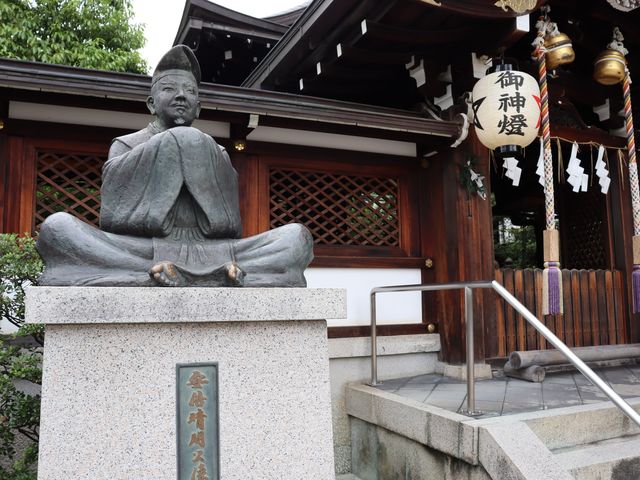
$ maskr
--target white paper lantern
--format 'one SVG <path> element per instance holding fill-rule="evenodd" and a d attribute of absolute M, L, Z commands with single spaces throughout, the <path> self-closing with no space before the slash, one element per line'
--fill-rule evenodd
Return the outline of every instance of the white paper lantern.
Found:
<path fill-rule="evenodd" d="M 520 71 L 513 69 L 512 65 L 500 64 L 493 67 L 496 71 L 488 74 L 477 82 L 473 89 L 472 96 L 475 131 L 481 143 L 496 152 L 500 156 L 521 154 L 523 148 L 529 145 L 536 139 L 540 124 L 540 91 L 538 83 L 532 76 Z"/>

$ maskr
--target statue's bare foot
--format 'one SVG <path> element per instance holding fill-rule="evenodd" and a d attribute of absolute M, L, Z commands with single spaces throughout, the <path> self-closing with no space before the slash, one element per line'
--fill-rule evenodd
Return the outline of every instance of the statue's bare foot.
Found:
<path fill-rule="evenodd" d="M 173 263 L 166 261 L 154 265 L 149 271 L 149 274 L 153 280 L 157 282 L 161 286 L 169 286 L 178 287 L 186 285 L 186 281 L 183 275 L 178 270 Z"/>
<path fill-rule="evenodd" d="M 245 273 L 235 262 L 231 262 L 226 264 L 225 263 L 225 267 L 228 281 L 231 286 L 244 286 L 244 281 Z"/>

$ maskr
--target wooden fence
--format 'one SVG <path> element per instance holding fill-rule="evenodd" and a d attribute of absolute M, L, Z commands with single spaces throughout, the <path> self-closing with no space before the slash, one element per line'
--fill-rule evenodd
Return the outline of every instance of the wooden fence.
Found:
<path fill-rule="evenodd" d="M 621 272 L 616 270 L 562 270 L 564 314 L 544 317 L 544 324 L 570 347 L 605 345 L 625 343 L 627 338 L 626 309 L 624 302 L 624 285 Z M 487 351 L 488 357 L 503 357 L 515 350 L 529 350 L 549 348 L 545 339 L 503 300 L 497 296 L 495 329 L 489 329 L 488 334 L 497 334 L 497 342 L 490 342 L 498 351 Z M 542 270 L 538 269 L 517 270 L 513 269 L 498 269 L 496 273 L 496 279 L 538 317 L 542 319 Z"/>

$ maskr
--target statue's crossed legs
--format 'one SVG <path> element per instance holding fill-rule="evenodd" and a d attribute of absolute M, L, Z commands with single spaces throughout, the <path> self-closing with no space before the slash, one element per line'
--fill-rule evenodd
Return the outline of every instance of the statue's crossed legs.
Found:
<path fill-rule="evenodd" d="M 301 265 L 308 265 L 312 256 L 312 239 L 307 229 L 299 224 L 286 225 L 251 237 L 240 239 L 205 239 L 187 244 L 176 244 L 174 248 L 183 249 L 173 258 L 161 258 L 163 239 L 145 238 L 104 232 L 65 213 L 56 213 L 46 219 L 42 226 L 38 242 L 39 249 L 47 251 L 47 267 L 39 282 L 44 285 L 145 286 L 155 285 L 170 286 L 238 286 L 255 287 L 276 285 L 290 287 L 301 287 L 306 285 Z M 199 256 L 209 261 L 201 267 L 190 267 L 190 262 L 181 263 L 181 256 Z"/>

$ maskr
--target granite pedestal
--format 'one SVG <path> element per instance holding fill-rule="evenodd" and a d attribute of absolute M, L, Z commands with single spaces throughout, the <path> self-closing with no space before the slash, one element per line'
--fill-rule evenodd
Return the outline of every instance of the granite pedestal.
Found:
<path fill-rule="evenodd" d="M 64 287 L 32 287 L 27 294 L 27 322 L 46 324 L 40 439 L 39 480 L 120 479 L 176 480 L 177 476 L 176 457 L 176 364 L 218 362 L 220 479 L 227 480 L 321 480 L 334 478 L 326 318 L 346 317 L 345 291 L 329 289 L 267 289 Z"/>

